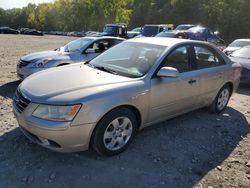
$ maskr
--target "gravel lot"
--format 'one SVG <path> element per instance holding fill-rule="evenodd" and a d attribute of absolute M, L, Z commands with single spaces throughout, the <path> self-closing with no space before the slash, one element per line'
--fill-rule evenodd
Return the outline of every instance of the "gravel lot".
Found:
<path fill-rule="evenodd" d="M 102 158 L 90 151 L 75 153 L 57 153 L 31 143 L 23 136 L 12 113 L 11 103 L 13 94 L 19 82 L 16 77 L 16 63 L 21 56 L 36 51 L 53 49 L 62 46 L 75 38 L 69 37 L 47 36 L 42 37 L 15 35 L 0 35 L 0 161 L 0 187 L 8 188 L 17 187 L 104 187 L 112 188 L 129 187 L 195 187 L 199 188 L 210 187 L 238 187 L 245 188 L 250 187 L 250 93 L 250 85 L 240 86 L 237 93 L 233 95 L 226 111 L 219 115 L 211 114 L 204 108 L 145 129 L 138 134 L 128 150 L 118 156 L 110 158 Z"/>

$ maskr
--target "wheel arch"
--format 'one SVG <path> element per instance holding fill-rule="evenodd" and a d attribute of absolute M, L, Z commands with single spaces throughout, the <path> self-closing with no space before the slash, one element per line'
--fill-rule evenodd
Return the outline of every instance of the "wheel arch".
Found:
<path fill-rule="evenodd" d="M 228 85 L 230 88 L 230 96 L 231 96 L 234 90 L 234 87 L 233 82 L 229 81 L 227 82 L 222 86 L 225 87 L 223 86 Z"/>
<path fill-rule="evenodd" d="M 98 123 L 109 113 L 114 110 L 122 108 L 126 108 L 132 111 L 135 115 L 138 125 L 137 129 L 139 129 L 141 126 L 142 119 L 141 118 L 141 114 L 139 110 L 135 106 L 128 104 L 124 104 L 126 105 L 120 105 L 113 108 L 106 112 L 99 120 L 96 124 L 92 131 L 90 138 L 89 147 L 93 144 L 92 143 L 93 136 L 97 127 Z"/>

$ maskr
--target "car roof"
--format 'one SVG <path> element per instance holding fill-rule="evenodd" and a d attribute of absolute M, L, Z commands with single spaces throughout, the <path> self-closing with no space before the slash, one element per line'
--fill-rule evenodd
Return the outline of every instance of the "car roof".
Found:
<path fill-rule="evenodd" d="M 179 25 L 177 26 L 194 26 L 196 25 L 188 24 L 181 24 Z"/>
<path fill-rule="evenodd" d="M 207 29 L 207 27 L 201 26 L 195 26 L 189 29 L 193 29 L 198 28 L 201 29 Z"/>
<path fill-rule="evenodd" d="M 104 36 L 96 37 L 92 36 L 94 37 L 90 36 L 85 36 L 87 37 L 81 37 L 83 38 L 92 39 L 93 40 L 106 39 L 113 39 L 122 40 L 126 40 L 123 38 L 109 36 Z"/>
<path fill-rule="evenodd" d="M 158 37 L 142 37 L 140 38 L 133 38 L 128 40 L 128 41 L 142 43 L 152 44 L 164 46 L 169 47 L 173 46 L 177 44 L 186 43 L 194 43 L 207 44 L 206 42 L 198 41 L 189 40 L 185 39 L 174 38 Z"/>
<path fill-rule="evenodd" d="M 237 40 L 233 40 L 236 41 L 250 41 L 250 39 L 235 39 Z"/>

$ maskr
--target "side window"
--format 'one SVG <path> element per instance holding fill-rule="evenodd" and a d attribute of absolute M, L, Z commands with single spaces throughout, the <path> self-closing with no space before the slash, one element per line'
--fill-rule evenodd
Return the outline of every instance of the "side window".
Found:
<path fill-rule="evenodd" d="M 93 44 L 89 46 L 87 50 L 92 49 L 90 50 L 94 50 L 92 51 L 96 53 L 101 53 L 109 48 L 109 45 L 110 41 L 104 40 L 99 40 L 101 41 L 97 41 L 93 43 Z"/>
<path fill-rule="evenodd" d="M 166 61 L 163 66 L 166 67 L 172 67 L 177 69 L 180 73 L 190 71 L 192 70 L 191 67 L 189 59 L 189 51 L 190 47 L 188 46 L 184 46 L 176 49 L 169 55 L 168 56 Z"/>
<path fill-rule="evenodd" d="M 211 50 L 204 47 L 196 47 L 198 46 L 194 47 L 195 54 L 197 65 L 197 69 L 200 69 L 213 67 L 225 64 L 223 60 L 222 60 L 213 52 Z"/>

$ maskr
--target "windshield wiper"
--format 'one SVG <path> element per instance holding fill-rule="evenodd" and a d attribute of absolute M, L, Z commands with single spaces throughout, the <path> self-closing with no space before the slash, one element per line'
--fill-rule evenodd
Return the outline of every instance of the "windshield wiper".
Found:
<path fill-rule="evenodd" d="M 103 66 L 98 66 L 91 64 L 89 64 L 90 66 L 96 69 L 106 72 L 117 75 L 119 74 L 115 71 L 107 68 Z"/>
<path fill-rule="evenodd" d="M 88 61 L 84 61 L 83 63 L 84 65 L 88 65 L 90 61 L 89 59 Z M 91 66 L 92 66 L 92 65 L 91 64 Z"/>

